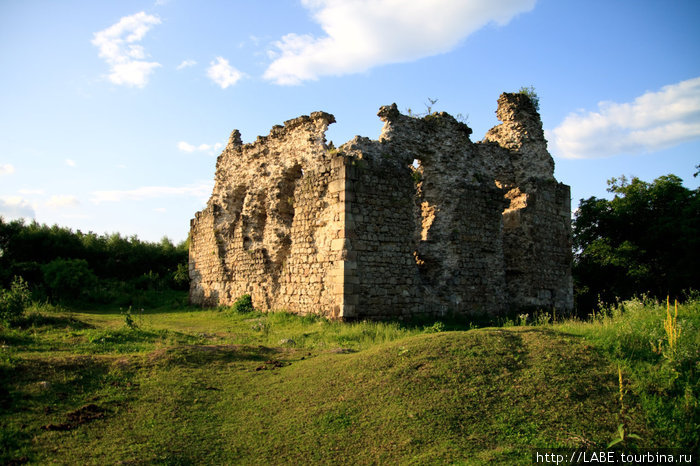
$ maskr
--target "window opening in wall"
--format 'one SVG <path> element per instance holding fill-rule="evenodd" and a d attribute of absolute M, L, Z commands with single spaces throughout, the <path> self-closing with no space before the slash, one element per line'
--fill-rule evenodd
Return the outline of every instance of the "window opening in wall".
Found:
<path fill-rule="evenodd" d="M 423 181 L 423 168 L 421 163 L 419 159 L 414 159 L 412 163 L 409 167 L 411 169 L 412 177 L 417 189 L 417 194 L 421 195 L 420 194 L 420 188 L 419 184 Z"/>

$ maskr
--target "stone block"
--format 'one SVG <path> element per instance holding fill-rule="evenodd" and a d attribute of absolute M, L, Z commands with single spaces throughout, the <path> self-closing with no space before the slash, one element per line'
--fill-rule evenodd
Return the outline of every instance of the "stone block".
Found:
<path fill-rule="evenodd" d="M 338 251 L 346 249 L 349 245 L 349 241 L 345 238 L 336 238 L 331 241 L 331 250 L 334 251 Z"/>
<path fill-rule="evenodd" d="M 345 190 L 345 181 L 343 180 L 334 180 L 329 183 L 328 188 L 328 192 L 332 194 L 335 193 L 344 192 Z"/>

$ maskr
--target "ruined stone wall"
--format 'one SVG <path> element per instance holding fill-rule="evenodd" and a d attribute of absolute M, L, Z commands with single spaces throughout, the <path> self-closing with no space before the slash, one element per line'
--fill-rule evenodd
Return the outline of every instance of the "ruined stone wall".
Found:
<path fill-rule="evenodd" d="M 437 315 L 452 313 L 502 313 L 507 307 L 501 227 L 501 214 L 506 205 L 502 191 L 496 187 L 488 167 L 481 163 L 477 146 L 469 140 L 470 129 L 447 114 L 437 114 L 421 119 L 401 115 L 395 106 L 381 108 L 379 114 L 386 124 L 378 141 L 356 138 L 339 149 L 360 162 L 350 188 L 354 194 L 352 203 L 354 240 L 350 243 L 356 253 L 359 276 L 358 294 L 363 303 L 364 316 L 383 317 L 422 313 Z"/>
<path fill-rule="evenodd" d="M 192 303 L 229 304 L 244 293 L 252 294 L 255 307 L 325 315 L 336 318 L 383 318 L 419 314 L 501 314 L 510 309 L 555 307 L 564 312 L 572 308 L 570 207 L 569 188 L 556 182 L 539 115 L 525 95 L 504 93 L 499 99 L 498 116 L 502 123 L 488 132 L 483 142 L 470 141 L 471 129 L 446 114 L 432 114 L 420 119 L 401 115 L 395 105 L 380 108 L 379 116 L 385 124 L 378 141 L 357 137 L 335 150 L 325 146 L 324 133 L 333 116 L 320 112 L 293 120 L 252 144 L 242 145 L 236 130 L 218 161 L 215 190 L 206 208 L 193 219 L 190 261 Z"/>
<path fill-rule="evenodd" d="M 572 259 L 570 218 L 571 212 L 569 187 L 556 181 L 553 175 L 554 163 L 548 152 L 541 121 L 538 113 L 528 98 L 521 94 L 504 93 L 499 97 L 497 116 L 502 123 L 488 131 L 484 139 L 479 145 L 483 160 L 506 160 L 510 162 L 495 169 L 493 175 L 496 185 L 504 190 L 508 205 L 503 212 L 503 242 L 509 307 L 517 309 L 558 309 L 564 313 L 573 309 L 573 290 L 571 274 Z"/>
<path fill-rule="evenodd" d="M 234 131 L 226 148 L 218 158 L 214 191 L 204 211 L 197 213 L 191 224 L 190 269 L 191 284 L 190 299 L 193 303 L 211 305 L 230 304 L 243 294 L 250 294 L 256 306 L 265 309 L 286 309 L 303 314 L 311 310 L 327 315 L 337 314 L 338 296 L 342 296 L 342 284 L 334 280 L 335 267 L 341 268 L 340 252 L 330 248 L 333 241 L 344 229 L 340 214 L 344 206 L 337 190 L 331 189 L 342 181 L 344 174 L 342 164 L 334 164 L 325 144 L 324 134 L 328 124 L 334 121 L 332 115 L 319 112 L 307 117 L 301 117 L 274 128 L 268 137 L 259 137 L 255 143 L 242 145 L 239 132 Z"/>

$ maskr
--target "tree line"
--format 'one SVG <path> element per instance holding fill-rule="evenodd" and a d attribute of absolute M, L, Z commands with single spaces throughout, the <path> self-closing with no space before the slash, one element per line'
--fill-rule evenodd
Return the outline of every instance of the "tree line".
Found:
<path fill-rule="evenodd" d="M 682 299 L 694 291 L 700 290 L 700 189 L 691 190 L 683 186 L 681 178 L 671 174 L 659 177 L 650 183 L 634 177 L 630 180 L 623 176 L 608 181 L 608 192 L 614 195 L 610 200 L 593 197 L 582 199 L 574 215 L 573 228 L 574 261 L 573 266 L 574 286 L 577 309 L 580 315 L 586 315 L 590 310 L 634 297 L 644 295 L 661 301 L 668 296 Z"/>
<path fill-rule="evenodd" d="M 23 220 L 6 221 L 0 217 L 0 288 L 9 289 L 15 277 L 21 277 L 29 284 L 35 297 L 58 301 L 84 300 L 99 302 L 109 302 L 117 296 L 140 290 L 188 289 L 188 242 L 184 241 L 176 245 L 165 237 L 158 243 L 142 241 L 135 236 L 125 237 L 118 233 L 101 235 L 91 232 L 85 233 L 58 226 L 49 226 L 35 222 L 27 223 Z"/>

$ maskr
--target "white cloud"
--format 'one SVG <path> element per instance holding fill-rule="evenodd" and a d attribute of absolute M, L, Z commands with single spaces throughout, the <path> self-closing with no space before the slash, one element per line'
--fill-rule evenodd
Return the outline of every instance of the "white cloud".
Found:
<path fill-rule="evenodd" d="M 207 70 L 207 76 L 211 79 L 223 89 L 233 85 L 243 77 L 243 74 L 229 64 L 228 60 L 221 57 L 217 57 L 214 61 L 210 62 L 210 66 Z"/>
<path fill-rule="evenodd" d="M 127 200 L 132 201 L 141 201 L 147 199 L 173 197 L 194 197 L 198 199 L 207 200 L 213 187 L 213 182 L 207 182 L 194 185 L 179 187 L 151 186 L 138 188 L 130 190 L 122 190 L 96 191 L 92 193 L 92 202 L 96 204 L 104 202 L 119 202 Z"/>
<path fill-rule="evenodd" d="M 630 103 L 600 102 L 598 111 L 572 113 L 555 129 L 547 133 L 552 153 L 562 158 L 595 158 L 606 157 L 624 153 L 635 154 L 655 151 L 695 139 L 700 138 L 700 77 L 665 86 L 659 92 L 647 92 Z"/>
<path fill-rule="evenodd" d="M 201 151 L 199 152 L 209 151 L 209 155 L 214 155 L 216 151 L 217 151 L 224 147 L 222 143 L 216 143 L 213 145 L 205 144 L 201 144 L 197 146 L 191 144 L 184 141 L 180 141 L 177 145 L 178 149 L 185 152 L 190 152 Z"/>
<path fill-rule="evenodd" d="M 179 141 L 177 147 L 182 151 L 189 152 L 193 152 L 197 150 L 197 147 L 193 145 L 183 141 Z"/>
<path fill-rule="evenodd" d="M 500 25 L 507 24 L 515 15 L 532 10 L 536 0 L 414 0 L 408 2 L 403 0 L 302 0 L 302 4 L 311 11 L 315 20 L 323 29 L 326 35 L 320 38 L 309 35 L 287 34 L 274 44 L 276 50 L 271 52 L 270 57 L 274 60 L 264 73 L 264 78 L 283 85 L 298 84 L 306 80 L 315 80 L 324 75 L 340 75 L 364 71 L 378 65 L 411 61 L 451 50 L 472 33 L 493 22 Z"/>
<path fill-rule="evenodd" d="M 76 162 L 74 160 L 70 159 L 66 159 L 65 162 L 66 165 L 71 167 L 75 167 L 76 166 Z"/>
<path fill-rule="evenodd" d="M 30 202 L 18 196 L 0 196 L 0 216 L 6 219 L 31 218 L 36 218 L 35 208 Z"/>
<path fill-rule="evenodd" d="M 15 172 L 15 169 L 13 165 L 9 164 L 4 164 L 0 165 L 0 176 L 3 175 L 7 175 L 11 174 Z"/>
<path fill-rule="evenodd" d="M 158 63 L 145 61 L 146 55 L 144 48 L 136 43 L 142 40 L 146 33 L 155 25 L 160 24 L 161 20 L 157 16 L 149 15 L 142 11 L 136 14 L 121 18 L 119 22 L 105 29 L 94 34 L 92 44 L 99 48 L 99 56 L 109 64 L 111 72 L 108 77 L 114 84 L 143 87 L 147 84 L 150 75 L 156 68 L 162 66 Z"/>
<path fill-rule="evenodd" d="M 46 203 L 46 207 L 56 208 L 73 207 L 79 205 L 80 203 L 76 197 L 72 195 L 53 195 Z"/>
<path fill-rule="evenodd" d="M 177 67 L 176 69 L 179 70 L 196 65 L 198 63 L 194 60 L 186 59 L 188 60 L 183 60 Z"/>

